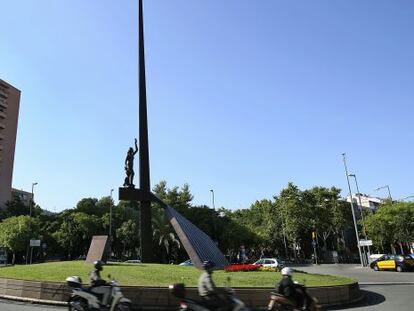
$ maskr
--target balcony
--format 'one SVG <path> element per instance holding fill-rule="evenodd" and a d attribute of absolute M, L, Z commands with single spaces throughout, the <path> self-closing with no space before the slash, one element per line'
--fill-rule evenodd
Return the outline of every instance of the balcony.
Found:
<path fill-rule="evenodd" d="M 4 150 L 3 149 L 3 146 L 4 145 L 0 144 L 0 151 Z"/>
<path fill-rule="evenodd" d="M 5 139 L 5 135 L 0 133 L 0 141 Z"/>
<path fill-rule="evenodd" d="M 7 98 L 8 96 L 8 95 L 4 90 L 0 89 L 0 97 Z"/>
<path fill-rule="evenodd" d="M 0 98 L 0 107 L 1 107 L 5 109 L 9 108 L 8 107 L 7 101 L 4 99 Z"/>
<path fill-rule="evenodd" d="M 7 116 L 5 112 L 1 111 L 0 112 L 0 118 L 5 119 L 6 119 Z"/>
<path fill-rule="evenodd" d="M 4 123 L 0 121 L 0 129 L 5 129 L 6 127 L 5 123 Z"/>

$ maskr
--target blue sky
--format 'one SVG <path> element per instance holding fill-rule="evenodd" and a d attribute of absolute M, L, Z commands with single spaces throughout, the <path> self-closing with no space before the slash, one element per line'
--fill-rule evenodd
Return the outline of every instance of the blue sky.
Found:
<path fill-rule="evenodd" d="M 211 204 L 211 188 L 216 192 L 216 205 L 234 209 L 247 207 L 257 199 L 271 198 L 291 181 L 303 189 L 316 185 L 346 188 L 341 152 L 347 152 L 349 169 L 357 174 L 361 192 L 386 196 L 386 191 L 372 192 L 376 188 L 389 183 L 394 199 L 414 194 L 412 179 L 414 91 L 414 3 L 410 1 L 353 1 L 199 0 L 148 0 L 144 2 L 145 18 L 151 179 L 152 185 L 164 178 L 171 187 L 189 182 L 196 204 Z M 73 207 L 80 198 L 105 196 L 122 184 L 124 176 L 123 163 L 127 150 L 137 135 L 137 1 L 81 0 L 2 1 L 0 25 L 0 77 L 18 87 L 22 92 L 13 184 L 16 188 L 30 190 L 31 183 L 36 181 L 36 200 L 44 209 L 57 210 Z"/>

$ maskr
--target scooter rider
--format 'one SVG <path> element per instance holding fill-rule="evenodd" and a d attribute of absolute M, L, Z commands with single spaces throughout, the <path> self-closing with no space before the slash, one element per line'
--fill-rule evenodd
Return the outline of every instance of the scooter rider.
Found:
<path fill-rule="evenodd" d="M 282 278 L 278 286 L 278 290 L 279 294 L 283 295 L 284 297 L 281 302 L 294 306 L 299 306 L 302 310 L 306 310 L 307 306 L 307 301 L 301 292 L 298 292 L 297 287 L 293 281 L 292 276 L 293 271 L 290 267 L 286 267 L 281 270 Z"/>
<path fill-rule="evenodd" d="M 103 270 L 103 265 L 104 263 L 102 261 L 98 260 L 93 263 L 94 265 L 94 269 L 90 274 L 90 281 L 91 287 L 90 289 L 92 293 L 96 294 L 101 297 L 101 304 L 104 305 L 108 304 L 108 300 L 111 292 L 111 288 L 107 282 L 101 278 L 100 272 Z"/>
<path fill-rule="evenodd" d="M 210 261 L 204 261 L 202 266 L 204 271 L 201 275 L 198 282 L 198 287 L 199 295 L 203 300 L 203 302 L 210 307 L 216 309 L 231 310 L 231 303 L 223 294 L 221 290 L 217 288 L 212 278 L 213 269 L 215 266 L 214 262 Z"/>

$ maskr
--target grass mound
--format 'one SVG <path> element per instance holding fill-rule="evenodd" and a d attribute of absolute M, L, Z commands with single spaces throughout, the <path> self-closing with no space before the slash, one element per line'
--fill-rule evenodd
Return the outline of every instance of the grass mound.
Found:
<path fill-rule="evenodd" d="M 193 267 L 189 266 L 183 266 L 159 264 L 112 264 L 104 266 L 102 277 L 106 279 L 108 274 L 119 281 L 121 285 L 130 285 L 164 287 L 170 284 L 181 282 L 186 284 L 186 286 L 197 286 L 197 283 L 200 271 Z M 89 282 L 89 273 L 93 268 L 91 264 L 87 264 L 82 261 L 68 261 L 66 262 L 59 262 L 29 265 L 13 266 L 0 268 L 0 278 L 9 278 L 40 281 L 65 282 L 66 277 L 74 275 L 80 276 L 85 283 Z M 281 277 L 280 273 L 276 272 L 259 271 L 251 272 L 232 272 L 216 271 L 213 276 L 217 286 L 226 286 L 228 277 L 232 278 L 229 285 L 233 287 L 274 287 Z M 294 279 L 307 286 L 329 286 L 350 284 L 355 281 L 351 279 L 337 276 L 319 275 L 296 272 L 293 276 Z"/>

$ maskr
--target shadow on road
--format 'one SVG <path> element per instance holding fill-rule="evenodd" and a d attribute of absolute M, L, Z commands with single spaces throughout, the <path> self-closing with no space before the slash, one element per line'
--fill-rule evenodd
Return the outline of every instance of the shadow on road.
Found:
<path fill-rule="evenodd" d="M 356 308 L 363 307 L 378 305 L 382 303 L 386 300 L 385 296 L 382 295 L 374 292 L 365 290 L 361 290 L 361 292 L 364 296 L 365 298 L 361 301 L 356 303 L 343 306 L 326 308 L 323 310 L 343 310 Z"/>

